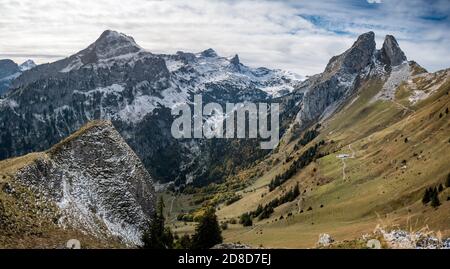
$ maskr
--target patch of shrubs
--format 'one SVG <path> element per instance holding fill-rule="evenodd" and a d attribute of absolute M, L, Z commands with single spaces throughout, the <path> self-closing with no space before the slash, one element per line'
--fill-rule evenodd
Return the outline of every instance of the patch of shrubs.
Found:
<path fill-rule="evenodd" d="M 239 223 L 243 225 L 244 227 L 248 226 L 252 226 L 253 224 L 252 220 L 252 216 L 248 213 L 245 213 L 241 215 Z"/>
<path fill-rule="evenodd" d="M 429 202 L 431 206 L 435 208 L 440 206 L 442 204 L 441 203 L 439 199 L 439 193 L 443 191 L 445 185 L 445 189 L 450 187 L 450 173 L 449 173 L 444 183 L 444 185 L 440 184 L 436 187 L 430 187 L 426 189 L 423 196 L 422 201 L 422 203 L 426 206 Z"/>
<path fill-rule="evenodd" d="M 223 222 L 223 224 L 222 222 L 220 226 L 222 231 L 229 229 L 228 228 L 228 223 L 227 222 Z"/>
<path fill-rule="evenodd" d="M 305 146 L 306 145 L 317 137 L 320 133 L 318 130 L 319 127 L 320 129 L 320 124 L 319 124 L 314 128 L 316 129 L 308 130 L 303 134 L 303 136 L 297 143 L 294 147 L 294 150 L 296 150 L 300 149 L 301 146 Z"/>
<path fill-rule="evenodd" d="M 270 217 L 274 211 L 274 207 L 275 208 L 285 203 L 291 202 L 295 200 L 300 194 L 298 183 L 297 185 L 287 192 L 280 197 L 273 200 L 264 206 L 258 205 L 257 209 L 248 213 L 244 213 L 241 217 L 240 223 L 244 225 L 244 226 L 248 226 L 252 225 L 252 219 L 257 218 L 260 220 L 266 219 Z M 246 225 L 243 223 L 251 223 L 250 225 Z"/>
<path fill-rule="evenodd" d="M 193 222 L 194 220 L 194 218 L 192 214 L 186 213 L 181 213 L 177 215 L 177 220 L 180 221 L 189 222 Z"/>
<path fill-rule="evenodd" d="M 425 205 L 431 202 L 431 204 L 430 205 L 435 208 L 440 206 L 441 204 L 438 196 L 439 194 L 439 188 L 437 187 L 431 188 L 431 187 L 426 189 L 424 195 L 422 199 L 422 203 Z"/>
<path fill-rule="evenodd" d="M 233 196 L 226 201 L 225 203 L 227 206 L 232 204 L 240 200 L 243 197 L 240 195 L 235 195 Z"/>

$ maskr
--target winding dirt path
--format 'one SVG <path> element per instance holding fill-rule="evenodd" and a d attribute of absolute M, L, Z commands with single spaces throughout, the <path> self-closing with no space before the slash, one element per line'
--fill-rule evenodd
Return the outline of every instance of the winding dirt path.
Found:
<path fill-rule="evenodd" d="M 343 164 L 342 171 L 343 177 L 343 181 L 347 180 L 346 179 L 346 175 L 345 171 L 346 167 L 346 163 L 344 158 L 341 159 L 341 160 Z"/>
<path fill-rule="evenodd" d="M 355 158 L 355 152 L 352 148 L 350 143 L 348 146 L 348 147 L 351 152 L 351 156 L 347 157 L 344 157 L 340 158 L 342 162 L 343 166 L 342 164 L 342 171 L 343 179 L 345 182 L 346 178 L 346 174 L 345 169 L 346 171 L 346 165 L 347 167 L 345 160 L 351 158 Z"/>

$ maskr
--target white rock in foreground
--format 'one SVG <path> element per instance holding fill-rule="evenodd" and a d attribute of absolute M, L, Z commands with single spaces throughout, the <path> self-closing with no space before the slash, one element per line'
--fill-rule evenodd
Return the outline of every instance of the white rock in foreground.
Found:
<path fill-rule="evenodd" d="M 17 175 L 19 181 L 44 194 L 58 205 L 63 216 L 59 221 L 61 226 L 75 228 L 98 237 L 117 237 L 127 244 L 134 245 L 140 245 L 142 232 L 154 211 L 155 203 L 155 195 L 152 179 L 139 159 L 114 128 L 110 122 L 104 121 L 96 121 L 87 125 L 48 151 L 45 156 L 20 170 Z"/>

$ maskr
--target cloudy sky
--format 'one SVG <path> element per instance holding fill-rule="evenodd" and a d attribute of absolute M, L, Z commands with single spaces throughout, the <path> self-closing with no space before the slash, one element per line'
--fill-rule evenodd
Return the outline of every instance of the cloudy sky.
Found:
<path fill-rule="evenodd" d="M 289 1 L 211 0 L 180 1 L 176 0 L 98 0 L 94 1 L 74 0 L 51 1 L 47 0 L 0 0 L 0 58 L 9 58 L 19 62 L 31 58 L 40 63 L 50 62 L 70 55 L 88 46 L 106 29 L 113 29 L 134 37 L 138 44 L 154 53 L 174 53 L 179 50 L 197 52 L 212 47 L 221 55 L 228 56 L 238 53 L 243 63 L 252 66 L 262 66 L 285 69 L 304 75 L 309 75 L 321 72 L 331 56 L 338 54 L 350 46 L 359 34 L 373 30 L 377 36 L 377 46 L 381 46 L 385 34 L 394 34 L 409 59 L 415 60 L 430 71 L 450 67 L 450 1 L 402 0 Z"/>

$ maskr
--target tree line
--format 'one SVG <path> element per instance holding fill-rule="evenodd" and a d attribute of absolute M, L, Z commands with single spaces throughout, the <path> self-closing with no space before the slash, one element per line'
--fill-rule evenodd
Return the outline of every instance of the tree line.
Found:
<path fill-rule="evenodd" d="M 444 184 L 445 185 L 439 184 L 440 185 L 434 187 L 430 187 L 426 189 L 423 196 L 422 200 L 422 204 L 427 205 L 429 202 L 431 206 L 435 208 L 440 207 L 441 203 L 439 199 L 439 193 L 441 193 L 444 189 L 444 185 L 446 188 L 450 188 L 450 173 L 449 173 Z"/>
<path fill-rule="evenodd" d="M 164 207 L 164 203 L 161 196 L 157 209 L 153 215 L 153 217 L 142 237 L 143 247 L 141 248 L 148 249 L 208 249 L 218 244 L 222 243 L 223 239 L 221 233 L 221 229 L 218 222 L 214 207 L 207 208 L 196 227 L 195 232 L 192 236 L 186 234 L 181 237 L 173 234 L 170 228 L 165 226 Z"/>
<path fill-rule="evenodd" d="M 249 226 L 253 225 L 253 218 L 257 218 L 260 220 L 269 218 L 274 211 L 275 208 L 283 204 L 294 201 L 300 194 L 300 189 L 297 183 L 296 186 L 292 188 L 288 191 L 278 198 L 278 197 L 271 201 L 267 204 L 263 206 L 259 204 L 256 210 L 242 214 L 240 218 L 240 223 L 244 226 Z"/>
<path fill-rule="evenodd" d="M 313 146 L 309 148 L 304 152 L 303 152 L 301 156 L 292 163 L 287 170 L 280 174 L 275 177 L 269 184 L 269 191 L 272 191 L 285 182 L 293 176 L 300 170 L 308 165 L 312 162 L 319 158 L 325 156 L 319 152 L 319 147 L 325 144 L 325 140 L 321 140 L 321 141 L 317 143 Z"/>

